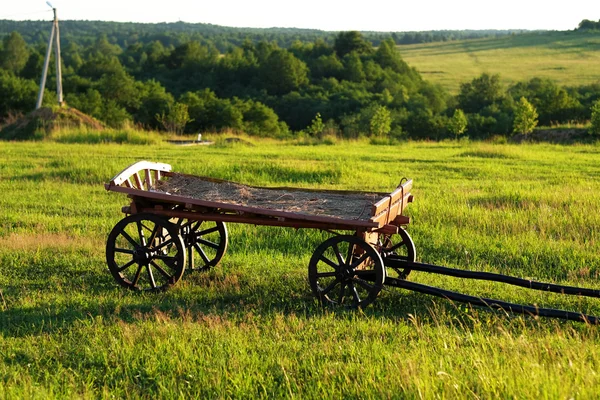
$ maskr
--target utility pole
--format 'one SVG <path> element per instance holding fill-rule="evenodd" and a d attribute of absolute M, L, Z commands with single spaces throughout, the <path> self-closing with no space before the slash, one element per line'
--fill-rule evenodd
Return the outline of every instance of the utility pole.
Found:
<path fill-rule="evenodd" d="M 60 37 L 57 13 L 57 9 L 53 7 L 51 3 L 47 2 L 47 3 L 53 10 L 54 18 L 45 58 L 43 70 L 40 82 L 40 87 L 36 104 L 36 109 L 40 108 L 42 104 L 50 58 L 54 41 L 55 47 L 56 71 L 57 97 L 59 106 L 62 106 L 63 102 L 62 81 L 60 45 Z"/>

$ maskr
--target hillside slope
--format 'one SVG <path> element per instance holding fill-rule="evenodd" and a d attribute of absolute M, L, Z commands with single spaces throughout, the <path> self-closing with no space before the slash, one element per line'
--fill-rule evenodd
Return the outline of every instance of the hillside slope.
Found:
<path fill-rule="evenodd" d="M 417 68 L 424 78 L 440 84 L 453 93 L 457 93 L 461 83 L 469 81 L 484 72 L 501 75 L 502 81 L 506 84 L 527 80 L 536 77 L 549 78 L 561 85 L 570 86 L 584 85 L 600 81 L 600 34 L 581 32 L 541 32 L 493 38 L 413 45 L 399 46 L 403 58 L 412 66 Z"/>

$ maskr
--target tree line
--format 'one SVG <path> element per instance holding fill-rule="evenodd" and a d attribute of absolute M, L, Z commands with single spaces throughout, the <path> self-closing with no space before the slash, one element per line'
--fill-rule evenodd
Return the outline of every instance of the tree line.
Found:
<path fill-rule="evenodd" d="M 254 42 L 264 41 L 277 43 L 278 47 L 289 48 L 295 41 L 312 42 L 319 38 L 332 45 L 338 32 L 334 32 L 311 29 L 289 28 L 239 28 L 200 23 L 187 23 L 183 22 L 150 24 L 144 23 L 122 23 L 102 21 L 87 21 L 67 20 L 60 22 L 62 40 L 67 43 L 75 42 L 83 46 L 93 44 L 99 36 L 105 35 L 112 44 L 125 48 L 135 43 L 147 44 L 158 40 L 164 47 L 177 46 L 189 41 L 197 41 L 203 44 L 212 43 L 222 54 L 232 46 L 239 47 L 247 40 Z M 415 32 L 362 32 L 363 37 L 375 47 L 382 41 L 391 37 L 397 44 L 410 44 L 504 36 L 527 31 L 514 30 L 442 30 Z M 46 43 L 49 32 L 48 21 L 22 21 L 0 20 L 0 39 L 12 32 L 18 32 L 29 45 L 36 45 Z"/>
<path fill-rule="evenodd" d="M 189 40 L 167 45 L 160 41 L 130 41 L 125 47 L 104 35 L 87 44 L 69 40 L 63 47 L 63 85 L 66 103 L 116 128 L 127 123 L 150 129 L 163 129 L 191 133 L 227 130 L 242 131 L 252 135 L 286 137 L 302 134 L 317 136 L 330 133 L 349 138 L 367 135 L 397 138 L 440 139 L 464 134 L 474 138 L 484 138 L 493 134 L 507 135 L 515 131 L 515 121 L 522 121 L 523 99 L 532 106 L 541 125 L 589 121 L 592 106 L 600 97 L 600 84 L 569 88 L 559 86 L 551 80 L 536 78 L 504 88 L 498 75 L 483 74 L 461 85 L 459 95 L 452 96 L 439 87 L 424 80 L 418 72 L 404 61 L 394 39 L 388 36 L 376 47 L 360 32 L 340 32 L 329 42 L 321 38 L 310 41 L 295 40 L 287 49 L 273 41 L 245 39 L 239 46 L 230 45 L 223 53 L 209 40 Z M 0 50 L 0 118 L 30 111 L 34 104 L 45 51 L 45 43 L 30 44 L 16 31 L 3 38 Z M 50 75 L 45 103 L 51 105 L 54 76 Z"/>

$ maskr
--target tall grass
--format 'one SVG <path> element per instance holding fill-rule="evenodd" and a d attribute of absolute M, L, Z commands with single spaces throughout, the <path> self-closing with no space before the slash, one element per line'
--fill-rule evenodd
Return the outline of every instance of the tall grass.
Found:
<path fill-rule="evenodd" d="M 83 127 L 81 128 L 68 128 L 55 130 L 45 139 L 63 143 L 97 144 L 104 143 L 114 143 L 121 144 L 125 143 L 138 145 L 157 144 L 163 140 L 158 133 L 150 131 L 144 131 L 130 128 L 118 129 L 109 129 L 97 130 Z"/>
<path fill-rule="evenodd" d="M 600 342 L 596 326 L 512 315 L 458 305 L 448 301 L 401 290 L 384 290 L 376 302 L 364 311 L 322 310 L 311 296 L 306 277 L 307 263 L 315 247 L 330 235 L 325 232 L 229 224 L 230 245 L 221 265 L 205 274 L 187 274 L 172 290 L 156 295 L 129 293 L 116 286 L 105 265 L 104 248 L 107 234 L 119 219 L 127 197 L 105 191 L 102 184 L 133 161 L 144 159 L 171 163 L 176 171 L 227 179 L 257 185 L 391 191 L 404 175 L 415 179 L 414 200 L 407 211 L 413 220 L 409 227 L 421 261 L 476 270 L 492 271 L 571 284 L 599 287 L 600 218 L 595 211 L 600 201 L 600 146 L 520 145 L 472 143 L 404 143 L 393 145 L 341 141 L 336 147 L 257 141 L 252 146 L 244 144 L 187 147 L 40 143 L 0 143 L 0 391 L 1 398 L 295 398 L 595 398 L 599 388 Z M 408 279 L 476 295 L 600 314 L 599 300 L 540 293 L 494 283 L 474 282 L 413 272 Z"/>

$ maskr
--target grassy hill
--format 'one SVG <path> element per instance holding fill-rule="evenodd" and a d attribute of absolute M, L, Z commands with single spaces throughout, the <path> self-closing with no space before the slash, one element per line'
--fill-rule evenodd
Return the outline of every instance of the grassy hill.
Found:
<path fill-rule="evenodd" d="M 404 59 L 422 73 L 425 78 L 440 84 L 453 93 L 457 93 L 461 83 L 468 81 L 484 72 L 500 74 L 504 83 L 508 84 L 536 77 L 551 78 L 561 85 L 572 86 L 588 84 L 600 81 L 600 34 L 581 32 L 543 32 L 482 39 L 400 46 L 400 50 Z"/>

